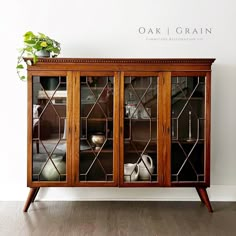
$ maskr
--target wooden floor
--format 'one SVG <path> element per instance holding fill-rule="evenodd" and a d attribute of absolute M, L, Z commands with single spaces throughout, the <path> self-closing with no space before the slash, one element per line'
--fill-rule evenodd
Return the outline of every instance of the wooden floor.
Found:
<path fill-rule="evenodd" d="M 0 236 L 22 236 L 35 235 L 44 236 L 48 235 L 57 236 L 61 235 L 90 236 L 114 236 L 118 235 L 143 236 L 177 236 L 190 236 L 194 235 L 205 236 L 222 236 L 236 236 L 236 202 L 232 203 L 220 203 L 213 202 L 214 213 L 209 213 L 205 207 L 199 202 L 124 202 L 34 202 L 26 214 L 22 212 L 24 202 L 0 202 Z"/>

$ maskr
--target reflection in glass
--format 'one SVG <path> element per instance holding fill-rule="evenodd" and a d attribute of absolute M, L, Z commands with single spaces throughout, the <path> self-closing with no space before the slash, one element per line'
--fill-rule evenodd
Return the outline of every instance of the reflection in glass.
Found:
<path fill-rule="evenodd" d="M 80 146 L 79 181 L 114 181 L 113 170 L 113 98 L 113 77 L 105 76 L 85 76 L 80 78 L 80 94 L 81 98 L 80 103 Z"/>
<path fill-rule="evenodd" d="M 66 84 L 66 77 L 34 76 L 33 79 L 33 105 L 32 109 L 33 113 L 33 132 L 32 134 L 33 138 L 32 142 L 33 158 L 33 166 L 32 181 L 66 181 L 66 101 L 67 97 Z"/>
<path fill-rule="evenodd" d="M 204 181 L 204 132 L 205 110 L 205 77 L 198 77 L 185 76 L 181 77 L 171 77 L 172 93 L 171 105 L 172 103 L 171 129 L 172 133 L 171 137 L 172 141 L 171 152 L 171 178 L 173 182 L 190 181 L 196 181 L 194 182 Z"/>
<path fill-rule="evenodd" d="M 143 181 L 154 182 L 158 181 L 157 165 L 158 167 L 157 158 L 157 83 L 158 77 L 143 76 L 145 77 L 137 76 L 127 76 L 125 79 L 124 89 L 125 93 L 124 106 L 125 110 L 124 111 L 124 182 L 139 182 Z"/>

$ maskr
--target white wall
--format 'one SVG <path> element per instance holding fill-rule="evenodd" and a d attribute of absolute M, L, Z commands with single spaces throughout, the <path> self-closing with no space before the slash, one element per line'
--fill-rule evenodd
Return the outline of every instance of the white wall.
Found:
<path fill-rule="evenodd" d="M 39 1 L 25 0 L 8 0 L 0 7 L 0 42 L 2 54 L 0 58 L 1 72 L 0 80 L 1 84 L 0 99 L 1 103 L 0 122 L 1 127 L 0 132 L 0 185 L 1 189 L 0 200 L 25 200 L 28 192 L 26 185 L 26 97 L 26 83 L 19 80 L 16 74 L 15 68 L 17 55 L 17 48 L 21 47 L 22 35 L 28 30 L 45 33 L 61 42 L 62 46 L 62 57 L 151 57 L 155 58 L 170 57 L 215 57 L 216 61 L 213 66 L 212 93 L 212 147 L 211 180 L 212 186 L 209 190 L 211 200 L 236 200 L 236 158 L 235 154 L 236 140 L 236 104 L 236 81 L 235 77 L 236 65 L 236 28 L 233 24 L 236 20 L 235 10 L 236 4 L 234 0 L 200 0 L 196 1 L 182 0 L 175 1 L 165 0 L 73 0 L 43 0 Z M 144 191 L 140 189 L 96 188 L 71 188 L 65 189 L 51 188 L 42 190 L 39 195 L 40 199 L 74 200 L 79 199 L 135 199 L 192 200 L 199 199 L 193 188 L 185 189 L 148 189 Z M 157 38 L 161 35 L 139 35 L 138 30 L 140 26 L 167 29 L 173 29 L 179 26 L 192 28 L 211 27 L 213 32 L 209 35 L 183 35 L 178 37 L 193 37 L 198 38 L 202 40 L 146 40 L 150 37 Z"/>

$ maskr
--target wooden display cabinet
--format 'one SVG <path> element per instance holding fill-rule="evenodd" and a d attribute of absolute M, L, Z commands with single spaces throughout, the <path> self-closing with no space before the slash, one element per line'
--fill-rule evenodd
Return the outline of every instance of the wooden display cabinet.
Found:
<path fill-rule="evenodd" d="M 40 58 L 36 64 L 28 67 L 28 160 L 27 185 L 31 189 L 24 208 L 25 213 L 41 187 L 83 187 L 101 186 L 134 187 L 195 187 L 202 201 L 212 213 L 212 208 L 206 190 L 210 185 L 210 126 L 211 66 L 215 59 L 91 59 L 69 58 Z"/>

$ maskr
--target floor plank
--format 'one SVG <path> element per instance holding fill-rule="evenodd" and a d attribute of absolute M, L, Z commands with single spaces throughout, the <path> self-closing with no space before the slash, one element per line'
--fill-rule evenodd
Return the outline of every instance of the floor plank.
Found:
<path fill-rule="evenodd" d="M 212 236 L 232 236 L 236 235 L 236 202 L 213 202 L 214 213 L 209 213 L 204 205 L 199 202 L 127 202 L 128 201 L 119 202 L 43 202 L 37 201 L 30 206 L 27 214 L 22 212 L 24 202 L 0 202 L 0 236 L 24 235 L 25 236 L 38 235 L 61 236 L 59 235 L 86 236 L 144 236 L 176 236 L 174 235 L 189 236 L 203 235 Z"/>

